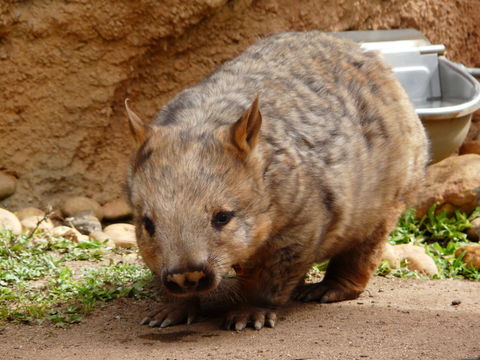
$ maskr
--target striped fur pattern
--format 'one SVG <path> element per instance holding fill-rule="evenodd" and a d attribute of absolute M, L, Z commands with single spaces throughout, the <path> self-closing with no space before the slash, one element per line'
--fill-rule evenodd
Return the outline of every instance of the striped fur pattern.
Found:
<path fill-rule="evenodd" d="M 145 262 L 157 275 L 203 272 L 210 282 L 203 289 L 173 294 L 174 301 L 180 297 L 188 302 L 214 296 L 245 306 L 272 309 L 295 297 L 301 300 L 334 301 L 354 298 L 363 291 L 380 258 L 383 243 L 423 178 L 428 155 L 425 132 L 406 94 L 377 53 L 363 51 L 356 44 L 315 31 L 282 33 L 261 40 L 196 85 L 181 92 L 162 109 L 149 126 L 131 119 L 132 131 L 140 145 L 132 159 L 128 182 L 129 196 L 136 215 L 138 243 Z M 313 263 L 330 260 L 326 278 L 319 284 L 303 285 L 303 278 Z M 224 211 L 233 216 L 221 227 L 213 227 L 213 218 Z M 233 266 L 242 271 L 227 285 L 224 276 Z M 146 229 L 146 218 L 154 228 Z"/>

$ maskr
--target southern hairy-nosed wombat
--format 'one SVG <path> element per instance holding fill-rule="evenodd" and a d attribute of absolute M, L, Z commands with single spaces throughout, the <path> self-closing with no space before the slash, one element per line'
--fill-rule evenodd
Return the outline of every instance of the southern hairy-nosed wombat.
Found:
<path fill-rule="evenodd" d="M 136 216 L 138 245 L 146 264 L 159 276 L 172 301 L 145 319 L 142 323 L 163 327 L 193 320 L 203 302 L 219 299 L 231 305 L 223 326 L 241 331 L 248 323 L 257 329 L 276 325 L 275 309 L 293 298 L 305 301 L 329 302 L 355 298 L 363 291 L 380 258 L 384 242 L 423 177 L 427 158 L 427 142 L 424 130 L 406 94 L 377 53 L 363 51 L 355 43 L 313 32 L 277 34 L 260 41 L 196 85 L 181 92 L 160 111 L 152 124 L 146 124 L 127 107 L 132 132 L 139 146 L 133 157 L 128 180 L 129 197 Z M 324 280 L 314 284 L 304 284 L 303 280 L 312 263 L 330 260 Z M 233 278 L 225 275 L 233 268 L 238 273 Z"/>

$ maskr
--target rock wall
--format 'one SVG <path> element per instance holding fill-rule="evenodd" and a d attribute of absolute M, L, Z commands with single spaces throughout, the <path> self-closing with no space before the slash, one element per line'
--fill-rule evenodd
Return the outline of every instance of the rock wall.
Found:
<path fill-rule="evenodd" d="M 469 66 L 480 66 L 480 29 L 478 25 L 480 0 L 439 1 L 435 0 L 301 0 L 182 0 L 89 0 L 25 0 L 13 1 L 3 0 L 0 6 L 0 169 L 18 177 L 17 192 L 0 204 L 15 209 L 26 205 L 45 206 L 67 195 L 87 195 L 103 203 L 120 195 L 128 161 L 133 145 L 129 135 L 122 102 L 128 96 L 131 100 L 131 105 L 141 117 L 148 119 L 177 92 L 203 78 L 222 62 L 233 57 L 260 37 L 281 31 L 317 29 L 332 31 L 360 29 L 418 28 L 433 42 L 446 44 L 449 58 Z"/>

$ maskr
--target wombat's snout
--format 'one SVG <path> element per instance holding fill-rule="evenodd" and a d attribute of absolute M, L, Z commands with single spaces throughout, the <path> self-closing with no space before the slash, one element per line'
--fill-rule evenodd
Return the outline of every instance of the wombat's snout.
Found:
<path fill-rule="evenodd" d="M 201 268 L 199 269 L 194 269 L 170 271 L 165 271 L 162 277 L 163 284 L 170 293 L 174 295 L 184 295 L 192 293 L 204 292 L 210 290 L 214 285 L 214 274 L 206 268 Z"/>

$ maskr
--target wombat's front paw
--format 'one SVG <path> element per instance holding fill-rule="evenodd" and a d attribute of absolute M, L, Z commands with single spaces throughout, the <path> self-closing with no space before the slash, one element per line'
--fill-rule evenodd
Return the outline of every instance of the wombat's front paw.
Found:
<path fill-rule="evenodd" d="M 233 329 L 231 330 L 241 331 L 248 325 L 252 327 L 257 330 L 259 330 L 265 326 L 273 328 L 275 325 L 277 317 L 275 312 L 270 309 L 263 308 L 257 307 L 245 307 L 238 310 L 230 311 L 226 316 L 223 326 L 224 329 L 228 330 Z"/>
<path fill-rule="evenodd" d="M 186 322 L 187 324 L 191 324 L 195 319 L 198 313 L 199 309 L 199 304 L 192 302 L 187 302 L 185 303 L 175 303 L 167 304 L 161 307 L 151 314 L 143 319 L 140 323 L 142 325 L 148 325 L 151 327 L 158 327 L 158 326 L 162 328 Z"/>
<path fill-rule="evenodd" d="M 358 297 L 360 293 L 358 290 L 350 289 L 334 281 L 323 281 L 319 283 L 299 285 L 292 296 L 293 299 L 305 302 L 316 301 L 323 303 L 334 302 L 354 299 Z"/>

